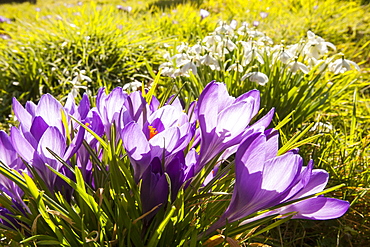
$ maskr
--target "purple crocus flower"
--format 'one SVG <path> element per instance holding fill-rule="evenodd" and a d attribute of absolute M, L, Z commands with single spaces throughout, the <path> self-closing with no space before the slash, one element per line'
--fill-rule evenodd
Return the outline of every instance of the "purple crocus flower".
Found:
<path fill-rule="evenodd" d="M 250 131 L 248 131 L 250 120 L 258 113 L 260 100 L 259 91 L 255 90 L 250 91 L 240 96 L 236 99 L 228 94 L 225 83 L 210 82 L 204 89 L 199 98 L 195 111 L 198 119 L 201 132 L 201 137 L 200 160 L 197 171 L 213 158 L 228 148 L 238 144 L 243 140 Z M 270 123 L 273 114 L 273 110 L 259 123 L 258 128 L 266 128 Z"/>
<path fill-rule="evenodd" d="M 220 227 L 224 226 L 226 222 L 233 222 L 241 219 L 260 210 L 266 209 L 274 206 L 320 192 L 325 188 L 328 178 L 328 172 L 318 169 L 312 169 L 312 161 L 304 168 L 302 159 L 294 150 L 276 157 L 278 146 L 276 133 L 255 133 L 248 137 L 240 146 L 236 153 L 235 162 L 235 171 L 236 179 L 233 194 L 229 206 L 221 217 L 207 232 L 209 233 Z M 322 220 L 337 218 L 343 215 L 349 207 L 349 202 L 336 199 L 318 196 L 264 214 L 260 217 L 278 213 L 282 214 L 297 211 L 293 218 L 298 218 Z"/>
<path fill-rule="evenodd" d="M 142 209 L 143 213 L 148 212 L 156 207 L 162 206 L 167 200 L 168 195 L 169 191 L 169 186 L 165 175 L 162 169 L 161 160 L 156 156 L 151 162 L 149 167 L 144 173 L 142 178 L 143 182 L 141 188 L 141 195 Z M 151 214 L 146 217 L 146 220 L 150 220 L 150 218 L 154 216 L 154 210 Z"/>
<path fill-rule="evenodd" d="M 82 104 L 77 109 L 74 105 L 74 101 L 67 104 L 68 108 L 64 108 L 55 98 L 48 94 L 42 96 L 37 106 L 31 102 L 27 102 L 25 108 L 15 99 L 13 99 L 13 107 L 14 113 L 20 123 L 18 128 L 13 126 L 10 131 L 12 143 L 15 150 L 22 159 L 37 170 L 51 190 L 54 187 L 57 177 L 54 173 L 47 168 L 45 164 L 49 165 L 58 171 L 65 173 L 61 163 L 56 160 L 47 149 L 48 148 L 62 158 L 67 161 L 74 155 L 82 144 L 84 133 L 84 129 L 79 127 L 76 135 L 72 138 L 68 137 L 66 127 L 63 123 L 63 115 L 66 117 L 68 125 L 70 120 L 68 114 L 74 115 L 80 118 L 86 116 L 86 108 L 90 107 L 87 103 L 87 98 L 83 96 Z M 67 138 L 72 139 L 69 146 L 67 146 Z"/>
<path fill-rule="evenodd" d="M 11 20 L 8 18 L 1 16 L 0 17 L 0 23 L 11 23 Z"/>
<path fill-rule="evenodd" d="M 22 172 L 28 173 L 26 167 L 22 161 L 18 156 L 12 144 L 9 136 L 5 132 L 1 130 L 0 133 L 0 162 L 4 165 L 21 173 Z M 24 205 L 22 198 L 24 192 L 15 183 L 6 177 L 0 174 L 0 191 L 3 191 L 15 201 L 20 204 Z"/>
<path fill-rule="evenodd" d="M 269 13 L 263 11 L 259 13 L 261 14 L 260 15 L 262 19 L 263 19 L 267 18 Z"/>
<path fill-rule="evenodd" d="M 188 116 L 176 107 L 171 105 L 167 105 L 152 113 L 142 128 L 140 124 L 133 121 L 125 126 L 121 134 L 124 146 L 133 166 L 135 179 L 138 181 L 144 172 L 148 167 L 150 162 L 156 157 L 160 158 L 165 157 L 165 166 L 171 161 L 172 157 L 182 150 L 188 145 L 194 134 L 195 130 L 195 125 L 188 122 Z"/>
<path fill-rule="evenodd" d="M 112 124 L 115 123 L 117 127 L 120 120 L 121 111 L 125 111 L 124 103 L 128 96 L 120 87 L 118 87 L 114 89 L 113 88 L 112 92 L 106 95 L 105 88 L 100 88 L 96 100 L 96 107 L 97 111 L 100 115 L 105 129 L 105 133 L 110 140 L 110 129 Z"/>

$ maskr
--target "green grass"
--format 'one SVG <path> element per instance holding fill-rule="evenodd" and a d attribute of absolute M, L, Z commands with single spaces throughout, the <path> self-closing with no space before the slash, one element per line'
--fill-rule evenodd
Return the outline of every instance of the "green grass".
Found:
<path fill-rule="evenodd" d="M 341 219 L 324 222 L 291 221 L 255 240 L 276 246 L 367 246 L 370 242 L 370 213 L 368 191 L 370 187 L 369 149 L 370 141 L 369 125 L 370 105 L 369 97 L 370 47 L 370 5 L 360 5 L 360 1 L 338 1 L 332 0 L 320 1 L 288 0 L 279 2 L 273 1 L 214 0 L 202 1 L 105 1 L 95 2 L 85 1 L 82 6 L 77 5 L 77 1 L 58 1 L 44 0 L 35 5 L 28 4 L 4 5 L 0 6 L 0 15 L 15 19 L 12 24 L 0 23 L 0 33 L 9 34 L 12 40 L 0 40 L 0 79 L 1 119 L 6 129 L 6 122 L 10 113 L 11 98 L 16 97 L 24 103 L 27 99 L 37 101 L 43 93 L 50 93 L 62 100 L 73 87 L 72 80 L 77 72 L 84 70 L 93 82 L 81 82 L 87 89 L 80 89 L 80 93 L 87 91 L 94 95 L 98 87 L 104 86 L 109 89 L 126 84 L 134 80 L 143 81 L 147 86 L 151 84 L 160 63 L 165 61 L 162 56 L 166 49 L 165 44 L 173 46 L 183 41 L 194 44 L 214 30 L 219 20 L 229 21 L 233 19 L 249 22 L 260 21 L 258 29 L 264 32 L 277 43 L 284 39 L 287 44 L 298 42 L 310 30 L 336 45 L 339 51 L 344 53 L 348 59 L 355 61 L 361 66 L 363 72 L 352 86 L 343 91 L 303 123 L 300 128 L 306 126 L 312 121 L 332 124 L 332 130 L 319 129 L 308 133 L 306 137 L 321 133 L 325 134 L 313 143 L 303 146 L 300 153 L 307 159 L 314 158 L 316 167 L 328 170 L 331 174 L 330 185 L 345 183 L 345 187 L 331 195 L 352 202 L 351 210 Z M 158 89 L 158 96 L 171 86 L 172 80 L 162 77 Z M 207 10 L 212 14 L 202 21 L 199 16 L 200 7 Z M 132 11 L 127 13 L 116 8 L 117 3 L 123 6 L 132 6 Z M 294 129 L 284 133 L 289 137 L 302 129 Z M 268 12 L 268 16 L 263 19 L 260 15 L 261 11 Z"/>

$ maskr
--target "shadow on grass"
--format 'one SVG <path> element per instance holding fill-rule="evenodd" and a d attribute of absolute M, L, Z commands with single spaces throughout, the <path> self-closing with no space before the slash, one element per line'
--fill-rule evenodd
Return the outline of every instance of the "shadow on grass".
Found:
<path fill-rule="evenodd" d="M 28 2 L 32 4 L 36 4 L 37 0 L 0 0 L 0 4 L 6 4 L 17 3 L 21 3 Z"/>
<path fill-rule="evenodd" d="M 159 0 L 149 5 L 149 7 L 154 7 L 162 9 L 171 8 L 175 7 L 181 4 L 190 3 L 195 6 L 199 7 L 203 1 L 201 0 Z"/>

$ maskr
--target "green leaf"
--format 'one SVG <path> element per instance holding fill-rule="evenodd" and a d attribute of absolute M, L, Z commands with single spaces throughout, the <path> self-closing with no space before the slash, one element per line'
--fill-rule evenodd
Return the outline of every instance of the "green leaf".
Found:
<path fill-rule="evenodd" d="M 176 207 L 174 206 L 172 206 L 170 212 L 166 215 L 165 219 L 161 222 L 159 226 L 155 231 L 151 238 L 150 239 L 148 244 L 147 247 L 156 247 L 158 242 L 161 237 L 162 234 L 166 227 L 166 226 L 169 222 L 172 216 L 175 212 L 176 211 Z"/>

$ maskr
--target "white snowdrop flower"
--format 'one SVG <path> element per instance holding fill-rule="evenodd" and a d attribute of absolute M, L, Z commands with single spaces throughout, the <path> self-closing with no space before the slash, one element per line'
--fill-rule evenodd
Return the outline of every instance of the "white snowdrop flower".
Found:
<path fill-rule="evenodd" d="M 192 46 L 189 50 L 190 53 L 199 54 L 202 52 L 203 48 L 200 44 L 195 44 L 197 45 Z"/>
<path fill-rule="evenodd" d="M 224 23 L 221 23 L 221 25 L 217 27 L 214 31 L 216 34 L 230 35 L 233 35 L 234 31 L 234 30 L 231 26 Z"/>
<path fill-rule="evenodd" d="M 171 77 L 176 78 L 174 77 L 182 76 L 183 75 L 180 69 L 175 69 L 172 74 Z"/>
<path fill-rule="evenodd" d="M 174 68 L 172 67 L 163 67 L 161 73 L 164 77 L 165 76 L 172 77 L 174 73 Z"/>
<path fill-rule="evenodd" d="M 252 49 L 253 45 L 253 41 L 237 41 L 237 44 L 241 44 L 242 46 L 244 51 L 248 51 Z"/>
<path fill-rule="evenodd" d="M 236 71 L 238 71 L 236 72 L 242 73 L 244 69 L 243 66 L 238 63 L 233 63 L 235 64 L 230 65 L 228 69 L 226 70 L 228 71 L 233 71 L 231 70 Z"/>
<path fill-rule="evenodd" d="M 180 53 L 188 49 L 188 44 L 183 42 L 181 44 L 176 47 L 176 50 Z"/>
<path fill-rule="evenodd" d="M 242 66 L 246 66 L 247 65 L 254 59 L 256 59 L 260 64 L 264 64 L 264 60 L 261 54 L 254 48 L 251 48 L 253 49 L 244 52 L 244 56 L 242 62 Z"/>
<path fill-rule="evenodd" d="M 209 16 L 210 15 L 210 11 L 209 13 L 208 11 L 204 9 L 200 9 L 200 13 L 201 19 L 203 19 Z"/>
<path fill-rule="evenodd" d="M 253 38 L 262 37 L 265 35 L 264 33 L 256 30 L 248 30 L 247 33 L 249 36 Z"/>
<path fill-rule="evenodd" d="M 240 36 L 244 36 L 247 32 L 247 31 L 251 30 L 247 27 L 250 25 L 246 22 L 243 22 L 239 28 L 238 28 L 237 32 Z"/>
<path fill-rule="evenodd" d="M 271 45 L 273 44 L 273 40 L 269 37 L 266 35 L 265 35 L 261 37 L 257 40 L 257 42 L 261 42 L 263 44 L 267 44 Z"/>
<path fill-rule="evenodd" d="M 172 75 L 174 71 L 173 64 L 170 62 L 164 62 L 166 63 L 162 63 L 159 67 L 159 69 L 163 69 L 162 70 L 161 74 L 164 76 L 172 76 Z"/>
<path fill-rule="evenodd" d="M 287 64 L 288 64 L 290 60 L 291 60 L 293 56 L 287 52 L 283 50 L 280 54 L 279 57 L 279 59 L 282 63 Z"/>
<path fill-rule="evenodd" d="M 185 76 L 189 76 L 188 72 L 191 70 L 194 75 L 197 75 L 197 66 L 190 60 L 189 60 L 185 63 L 184 63 L 180 69 L 180 72 Z"/>
<path fill-rule="evenodd" d="M 167 60 L 171 60 L 171 56 L 169 52 L 165 52 L 163 55 L 163 58 Z"/>
<path fill-rule="evenodd" d="M 74 73 L 75 77 L 69 82 L 73 85 L 72 86 L 71 92 L 74 97 L 75 97 L 78 95 L 79 89 L 87 90 L 87 86 L 82 84 L 82 82 L 86 81 L 88 82 L 92 82 L 92 80 L 90 77 L 83 75 L 87 72 L 85 70 L 81 70 L 78 72 L 76 72 Z"/>
<path fill-rule="evenodd" d="M 326 42 L 322 37 L 315 35 L 313 32 L 309 31 L 307 33 L 308 40 L 304 48 L 304 53 L 309 57 L 314 57 L 315 59 L 319 59 L 319 58 L 327 53 L 328 53 L 328 47 L 332 48 L 335 52 L 336 48 L 331 42 Z"/>
<path fill-rule="evenodd" d="M 231 21 L 229 26 L 233 29 L 235 30 L 237 26 L 237 21 L 235 20 L 233 20 Z"/>
<path fill-rule="evenodd" d="M 204 65 L 208 66 L 213 70 L 220 70 L 220 66 L 218 61 L 217 59 L 213 57 L 211 53 L 209 53 L 205 55 L 200 58 L 200 63 Z"/>
<path fill-rule="evenodd" d="M 242 75 L 241 81 L 244 81 L 247 77 L 251 82 L 255 82 L 262 86 L 266 85 L 268 81 L 268 79 L 267 75 L 261 72 L 251 72 L 249 73 L 248 73 L 243 76 Z"/>
<path fill-rule="evenodd" d="M 226 49 L 231 52 L 232 51 L 236 48 L 236 46 L 234 42 L 233 42 L 229 39 L 227 39 L 224 43 Z"/>
<path fill-rule="evenodd" d="M 214 35 L 210 36 L 206 36 L 203 40 L 202 42 L 206 44 L 207 46 L 211 46 L 216 44 L 222 41 L 222 40 L 221 36 L 217 35 Z"/>
<path fill-rule="evenodd" d="M 290 54 L 294 56 L 300 49 L 301 48 L 299 44 L 292 44 L 294 45 L 290 45 L 286 47 L 285 51 L 289 54 Z"/>
<path fill-rule="evenodd" d="M 79 72 L 75 72 L 74 75 L 76 76 L 72 79 L 72 83 L 75 82 L 81 82 L 86 81 L 90 82 L 93 80 L 87 76 L 83 75 L 87 72 L 84 70 L 80 70 Z"/>
<path fill-rule="evenodd" d="M 186 61 L 190 59 L 188 55 L 184 53 L 182 53 L 174 55 L 171 59 L 172 61 L 175 60 L 177 66 L 182 66 L 180 65 L 184 63 L 184 61 L 188 62 Z"/>
<path fill-rule="evenodd" d="M 130 90 L 128 91 L 134 92 L 132 91 L 137 91 L 139 87 L 143 86 L 142 85 L 142 82 L 141 82 L 137 80 L 132 81 L 134 82 L 127 83 L 122 87 L 123 91 Z"/>
<path fill-rule="evenodd" d="M 313 68 L 314 67 L 321 62 L 325 60 L 319 60 L 313 57 L 309 57 L 305 60 L 307 63 L 309 68 Z"/>
<path fill-rule="evenodd" d="M 329 65 L 329 69 L 330 71 L 335 73 L 336 74 L 343 73 L 349 70 L 353 70 L 351 69 L 354 68 L 359 71 L 361 70 L 359 66 L 354 62 L 346 59 L 342 58 L 338 59 Z"/>
<path fill-rule="evenodd" d="M 301 71 L 306 74 L 310 72 L 309 71 L 308 67 L 304 64 L 300 62 L 296 61 L 289 63 L 288 66 L 289 67 L 291 72 L 295 74 L 296 72 L 300 70 Z"/>
<path fill-rule="evenodd" d="M 314 131 L 319 130 L 323 132 L 328 132 L 332 130 L 333 130 L 333 128 L 332 124 L 328 122 L 324 123 L 320 122 L 316 122 L 312 128 L 311 127 L 310 131 Z"/>

